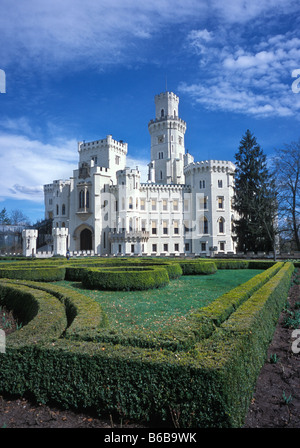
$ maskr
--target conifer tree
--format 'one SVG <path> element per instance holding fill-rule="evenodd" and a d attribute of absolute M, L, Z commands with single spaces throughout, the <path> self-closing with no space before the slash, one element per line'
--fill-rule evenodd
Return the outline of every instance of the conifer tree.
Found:
<path fill-rule="evenodd" d="M 273 251 L 275 246 L 275 237 L 276 201 L 276 192 L 274 180 L 268 170 L 266 161 L 266 157 L 253 134 L 248 129 L 240 142 L 238 151 L 235 156 L 236 171 L 235 172 L 235 188 L 233 206 L 238 215 L 234 223 L 234 228 L 237 240 L 237 250 L 242 252 L 253 251 Z"/>

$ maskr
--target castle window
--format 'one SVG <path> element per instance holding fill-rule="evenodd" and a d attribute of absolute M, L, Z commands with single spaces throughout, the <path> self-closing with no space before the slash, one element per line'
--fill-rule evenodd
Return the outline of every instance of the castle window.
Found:
<path fill-rule="evenodd" d="M 200 219 L 200 225 L 199 232 L 202 234 L 207 234 L 208 232 L 208 221 L 206 217 L 205 216 Z"/>
<path fill-rule="evenodd" d="M 152 234 L 155 235 L 157 234 L 156 221 L 152 221 Z"/>
<path fill-rule="evenodd" d="M 65 215 L 65 204 L 63 204 L 62 207 L 62 215 Z"/>
<path fill-rule="evenodd" d="M 133 200 L 131 196 L 129 199 L 129 209 L 133 209 Z"/>
<path fill-rule="evenodd" d="M 161 117 L 164 117 L 164 109 L 161 109 Z"/>
<path fill-rule="evenodd" d="M 201 251 L 204 252 L 206 251 L 206 244 L 207 243 L 203 242 L 201 244 Z"/>
<path fill-rule="evenodd" d="M 163 234 L 166 235 L 168 234 L 168 221 L 163 221 Z"/>
<path fill-rule="evenodd" d="M 223 184 L 222 186 L 222 180 L 218 180 L 218 188 L 222 188 Z"/>
<path fill-rule="evenodd" d="M 201 197 L 199 199 L 199 206 L 201 210 L 206 210 L 207 208 L 207 197 L 205 196 Z"/>
<path fill-rule="evenodd" d="M 220 242 L 220 251 L 225 251 L 225 242 Z"/>
<path fill-rule="evenodd" d="M 59 207 L 60 206 L 56 205 L 56 215 L 59 215 Z"/>
<path fill-rule="evenodd" d="M 173 201 L 173 211 L 178 211 L 178 201 L 179 200 L 175 199 Z"/>
<path fill-rule="evenodd" d="M 168 252 L 168 244 L 164 244 L 163 246 L 164 252 Z"/>
<path fill-rule="evenodd" d="M 161 170 L 160 172 L 160 180 L 162 180 L 163 176 L 163 174 Z"/>
<path fill-rule="evenodd" d="M 79 193 L 79 209 L 82 209 L 89 208 L 89 192 L 88 190 L 86 191 L 82 189 Z"/>
<path fill-rule="evenodd" d="M 141 210 L 145 210 L 145 199 L 141 199 L 140 202 L 140 208 Z"/>
<path fill-rule="evenodd" d="M 224 217 L 223 219 L 222 216 L 219 220 L 219 233 L 225 233 Z"/>
<path fill-rule="evenodd" d="M 174 234 L 179 234 L 179 228 L 178 221 L 174 221 Z"/>
<path fill-rule="evenodd" d="M 84 191 L 82 190 L 80 190 L 79 195 L 79 209 L 85 208 L 84 207 Z"/>
<path fill-rule="evenodd" d="M 157 244 L 152 244 L 152 252 L 157 252 Z"/>
<path fill-rule="evenodd" d="M 175 252 L 179 252 L 179 245 L 180 244 L 176 243 L 175 242 L 174 247 Z"/>
<path fill-rule="evenodd" d="M 152 211 L 156 211 L 156 200 L 154 199 L 152 199 Z"/>
<path fill-rule="evenodd" d="M 168 202 L 165 198 L 163 201 L 163 211 L 167 211 L 168 209 Z"/>
<path fill-rule="evenodd" d="M 222 197 L 218 197 L 218 207 L 219 209 L 223 209 L 224 207 L 224 198 Z"/>
<path fill-rule="evenodd" d="M 120 161 L 120 157 L 119 156 L 115 156 L 115 161 L 116 165 L 119 165 Z"/>

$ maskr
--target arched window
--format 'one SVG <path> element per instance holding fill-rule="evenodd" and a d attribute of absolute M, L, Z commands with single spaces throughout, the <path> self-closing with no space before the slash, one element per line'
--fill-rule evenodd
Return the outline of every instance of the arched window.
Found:
<path fill-rule="evenodd" d="M 59 215 L 59 205 L 56 205 L 56 215 Z"/>
<path fill-rule="evenodd" d="M 62 215 L 65 215 L 65 204 L 63 204 L 62 207 Z"/>
<path fill-rule="evenodd" d="M 79 195 L 79 209 L 85 208 L 84 207 L 84 190 L 80 190 Z"/>
<path fill-rule="evenodd" d="M 161 109 L 161 117 L 164 117 L 164 109 Z"/>
<path fill-rule="evenodd" d="M 225 221 L 224 218 L 221 217 L 219 220 L 219 233 L 225 233 L 225 223 L 224 225 Z"/>
<path fill-rule="evenodd" d="M 204 234 L 208 234 L 208 221 L 206 217 L 205 216 L 201 218 L 200 219 L 200 224 L 199 233 Z"/>
<path fill-rule="evenodd" d="M 160 172 L 160 177 L 161 181 L 163 177 L 163 174 L 161 170 Z"/>

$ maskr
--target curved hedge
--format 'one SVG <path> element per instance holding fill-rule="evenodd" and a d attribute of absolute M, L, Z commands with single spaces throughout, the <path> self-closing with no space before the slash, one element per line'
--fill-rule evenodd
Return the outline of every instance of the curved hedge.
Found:
<path fill-rule="evenodd" d="M 0 284 L 0 303 L 4 305 L 14 313 L 22 323 L 22 328 L 8 336 L 11 342 L 17 342 L 22 345 L 35 344 L 56 339 L 61 336 L 67 326 L 67 319 L 64 305 L 51 294 L 43 291 L 32 288 L 23 284 L 18 284 L 15 282 L 7 280 L 2 280 Z"/>
<path fill-rule="evenodd" d="M 121 267 L 97 268 L 87 268 L 82 271 L 82 286 L 88 289 L 113 290 L 141 290 L 157 288 L 164 286 L 169 283 L 169 277 L 165 268 L 159 267 L 145 267 L 123 266 Z"/>
<path fill-rule="evenodd" d="M 24 286 L 35 290 L 39 290 L 42 293 L 50 294 L 60 301 L 64 307 L 67 321 L 67 323 L 64 335 L 67 337 L 78 334 L 84 330 L 84 332 L 90 332 L 94 330 L 102 329 L 108 326 L 108 319 L 100 304 L 94 300 L 78 292 L 72 290 L 66 287 L 56 285 L 52 285 L 48 283 L 41 283 L 26 281 L 13 281 L 5 280 L 3 281 L 11 285 L 20 287 Z"/>
<path fill-rule="evenodd" d="M 19 266 L 0 268 L 0 278 L 18 279 L 27 280 L 47 282 L 57 281 L 64 280 L 65 276 L 65 266 L 34 266 L 28 267 L 28 263 L 26 266 Z"/>
<path fill-rule="evenodd" d="M 281 264 L 269 272 L 262 284 L 242 301 L 233 301 L 233 311 L 208 337 L 201 340 L 188 350 L 171 351 L 164 349 L 149 349 L 105 343 L 59 338 L 54 342 L 50 339 L 43 344 L 33 344 L 31 339 L 16 342 L 12 334 L 8 336 L 6 354 L 1 354 L 0 391 L 21 394 L 30 393 L 40 402 L 53 401 L 64 407 L 83 408 L 93 407 L 99 415 L 116 413 L 130 419 L 148 421 L 154 418 L 170 422 L 172 416 L 178 416 L 178 426 L 185 428 L 194 427 L 226 428 L 242 426 L 259 372 L 267 356 L 267 351 L 280 311 L 285 304 L 293 268 L 291 263 Z"/>

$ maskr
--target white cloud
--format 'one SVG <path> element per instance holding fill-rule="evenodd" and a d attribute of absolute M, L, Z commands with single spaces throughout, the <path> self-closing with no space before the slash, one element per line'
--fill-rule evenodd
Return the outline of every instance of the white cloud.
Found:
<path fill-rule="evenodd" d="M 170 26 L 191 25 L 212 19 L 219 29 L 224 25 L 244 24 L 248 21 L 299 9 L 295 1 L 289 0 L 229 0 L 225 2 L 218 0 L 155 0 L 150 2 L 131 0 L 82 0 L 27 0 L 23 2 L 15 0 L 2 0 L 1 8 L 4 13 L 0 17 L 0 30 L 1 63 L 5 65 L 9 63 L 16 63 L 21 67 L 37 64 L 49 70 L 65 66 L 73 62 L 80 68 L 82 63 L 88 66 L 93 65 L 100 67 L 110 64 L 120 64 L 140 57 L 144 59 L 144 47 L 139 45 L 153 37 L 157 37 L 161 31 Z M 210 41 L 212 36 L 208 29 L 193 30 L 190 36 L 192 44 L 201 51 L 204 43 Z"/>
<path fill-rule="evenodd" d="M 63 179 L 69 179 L 78 165 L 77 141 L 73 140 L 61 140 L 53 144 L 45 144 L 39 141 L 23 136 L 11 134 L 0 134 L 0 146 L 1 150 L 0 157 L 1 174 L 0 181 L 0 192 L 2 200 L 5 198 L 15 198 L 37 202 L 43 202 L 43 185 L 50 183 L 54 180 Z M 148 170 L 147 166 L 148 160 L 130 157 L 127 157 L 127 166 L 135 168 L 137 165 L 141 174 L 141 181 L 146 183 Z"/>
<path fill-rule="evenodd" d="M 195 41 L 202 45 L 203 40 L 203 29 L 195 30 L 187 35 L 186 44 L 190 51 L 199 57 L 199 65 L 198 76 L 200 80 L 191 84 L 182 81 L 179 87 L 179 91 L 189 94 L 194 100 L 208 109 L 228 111 L 261 117 L 287 117 L 296 115 L 300 116 L 300 99 L 292 90 L 292 70 L 300 67 L 300 40 L 295 35 L 295 31 L 291 30 L 285 34 L 281 33 L 258 39 L 251 43 L 233 35 L 230 27 L 226 32 L 223 28 L 219 34 L 208 31 L 204 35 L 209 36 L 206 40 L 205 59 L 199 51 Z"/>
<path fill-rule="evenodd" d="M 68 178 L 72 175 L 72 170 L 76 168 L 77 162 L 77 142 L 71 140 L 54 144 L 45 144 L 37 140 L 32 140 L 27 137 L 13 134 L 0 134 L 0 145 L 1 149 L 0 158 L 1 171 L 0 184 L 1 197 L 14 198 L 17 194 L 18 199 L 27 199 L 39 202 L 43 200 L 42 185 L 50 183 L 55 179 Z"/>

